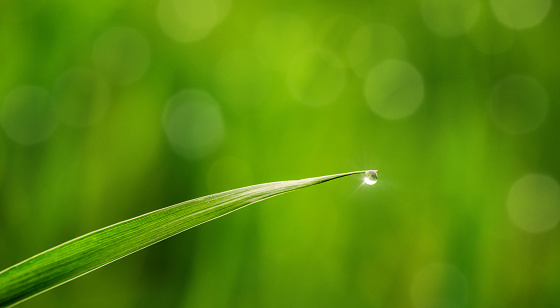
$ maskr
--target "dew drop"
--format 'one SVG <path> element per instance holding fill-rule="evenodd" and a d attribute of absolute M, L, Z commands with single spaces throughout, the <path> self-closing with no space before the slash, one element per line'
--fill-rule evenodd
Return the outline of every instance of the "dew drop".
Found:
<path fill-rule="evenodd" d="M 378 178 L 377 171 L 378 170 L 369 170 L 365 172 L 364 181 L 365 184 L 372 185 L 376 184 Z"/>

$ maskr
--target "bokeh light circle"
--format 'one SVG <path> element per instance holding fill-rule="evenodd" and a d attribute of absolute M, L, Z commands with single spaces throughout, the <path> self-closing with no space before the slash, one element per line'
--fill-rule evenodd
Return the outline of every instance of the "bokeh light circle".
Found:
<path fill-rule="evenodd" d="M 93 70 L 81 68 L 73 68 L 63 74 L 57 81 L 54 87 L 53 92 L 55 103 L 60 120 L 68 125 L 75 127 L 80 127 L 89 125 L 98 121 L 104 116 L 108 109 L 111 100 L 109 87 L 104 80 Z"/>
<path fill-rule="evenodd" d="M 439 263 L 434 263 L 423 268 L 417 272 L 411 286 L 411 298 L 415 308 L 457 308 L 464 307 L 468 298 L 468 283 L 466 278 L 461 271 L 454 266 L 449 264 Z"/>
<path fill-rule="evenodd" d="M 385 118 L 393 120 L 403 118 L 409 116 L 415 112 L 422 102 L 424 95 L 424 83 L 421 75 L 413 66 L 406 62 L 395 60 L 388 60 L 374 67 L 367 76 L 365 82 L 364 92 L 366 100 L 373 112 Z"/>
<path fill-rule="evenodd" d="M 30 145 L 40 143 L 46 141 L 54 131 L 57 123 L 56 113 L 51 96 L 45 89 L 39 87 L 29 86 L 22 86 L 13 90 L 7 94 L 1 107 L 1 124 L 7 136 L 11 139 L 23 145 Z"/>
<path fill-rule="evenodd" d="M 538 25 L 544 19 L 551 7 L 552 1 L 550 0 L 490 0 L 491 6 L 497 19 L 505 25 L 514 29 L 526 29 Z"/>
<path fill-rule="evenodd" d="M 422 16 L 427 26 L 436 34 L 443 37 L 451 37 L 460 35 L 466 33 L 476 21 L 480 12 L 480 5 L 478 0 L 423 0 L 421 4 L 421 10 Z"/>
<path fill-rule="evenodd" d="M 313 49 L 304 52 L 294 58 L 287 73 L 287 83 L 290 91 L 294 98 L 303 103 L 309 106 L 316 107 L 325 105 L 331 103 L 339 97 L 345 83 L 345 71 L 342 63 L 338 57 L 328 50 L 320 49 Z"/>
<path fill-rule="evenodd" d="M 512 222 L 519 228 L 528 232 L 534 233 L 543 232 L 552 229 L 557 226 L 560 220 L 560 186 L 557 181 L 547 175 L 535 174 L 530 174 L 523 177 L 514 183 L 511 188 L 507 200 L 507 209 Z"/>
<path fill-rule="evenodd" d="M 231 0 L 160 0 L 157 10 L 157 16 L 161 27 L 166 34 L 177 41 L 186 43 L 202 39 L 208 35 L 228 14 L 231 6 Z"/>
<path fill-rule="evenodd" d="M 548 97 L 545 89 L 534 79 L 526 76 L 512 75 L 504 79 L 496 84 L 491 94 L 490 105 L 491 114 L 497 126 L 506 132 L 513 134 L 517 134 L 526 133 L 535 130 L 545 119 L 548 109 Z"/>
<path fill-rule="evenodd" d="M 222 116 L 220 108 L 212 96 L 205 92 L 196 90 L 183 90 L 171 98 L 168 102 L 165 109 L 163 117 L 163 124 L 166 135 L 171 145 L 175 151 L 184 157 L 190 159 L 198 159 L 213 152 L 221 143 L 224 135 L 225 130 Z"/>
<path fill-rule="evenodd" d="M 93 61 L 97 68 L 108 81 L 114 84 L 129 84 L 138 80 L 144 75 L 150 63 L 150 50 L 148 41 L 137 31 L 133 29 L 124 27 L 115 27 L 107 30 L 98 37 L 95 43 L 92 54 Z"/>

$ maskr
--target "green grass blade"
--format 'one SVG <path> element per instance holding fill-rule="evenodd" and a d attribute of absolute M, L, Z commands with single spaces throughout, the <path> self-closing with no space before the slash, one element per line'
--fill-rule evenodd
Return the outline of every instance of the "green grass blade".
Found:
<path fill-rule="evenodd" d="M 69 281 L 116 260 L 188 229 L 222 216 L 253 203 L 284 193 L 354 174 L 364 174 L 365 170 L 347 173 L 290 181 L 268 183 L 245 187 L 194 199 L 154 211 L 92 232 L 52 248 L 0 272 L 0 307 L 11 306 Z"/>

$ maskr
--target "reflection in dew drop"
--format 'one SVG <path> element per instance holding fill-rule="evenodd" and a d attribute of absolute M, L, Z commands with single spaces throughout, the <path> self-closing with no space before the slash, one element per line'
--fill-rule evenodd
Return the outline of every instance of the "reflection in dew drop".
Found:
<path fill-rule="evenodd" d="M 99 36 L 95 43 L 92 55 L 94 63 L 105 78 L 110 82 L 114 84 L 129 84 L 138 80 L 145 74 L 150 62 L 150 49 L 147 40 L 137 31 L 130 28 L 118 27 L 107 30 Z"/>
<path fill-rule="evenodd" d="M 369 170 L 365 172 L 364 179 L 364 183 L 368 185 L 373 185 L 377 183 L 378 179 L 378 177 L 377 170 Z"/>
<path fill-rule="evenodd" d="M 104 116 L 109 107 L 110 95 L 108 85 L 92 70 L 80 68 L 74 68 L 63 74 L 57 81 L 54 87 L 53 94 L 58 114 L 61 120 L 70 126 L 79 127 L 89 125 L 98 121 Z"/>
<path fill-rule="evenodd" d="M 558 224 L 560 220 L 560 186 L 551 176 L 536 174 L 531 174 L 523 177 L 514 183 L 510 190 L 507 201 L 507 207 L 509 215 L 513 223 L 518 227 L 528 232 L 534 233 L 543 232 L 555 228 Z"/>
<path fill-rule="evenodd" d="M 468 291 L 468 287 L 467 280 L 460 270 L 453 265 L 436 263 L 427 266 L 418 271 L 412 283 L 411 290 L 411 297 L 415 308 L 457 308 L 464 307 L 467 301 Z"/>
<path fill-rule="evenodd" d="M 421 103 L 424 95 L 424 86 L 422 78 L 419 72 L 411 65 L 403 61 L 389 60 L 380 64 L 372 69 L 366 78 L 364 91 L 365 97 L 371 109 L 377 114 L 388 119 L 397 119 L 406 117 L 414 113 Z"/>
<path fill-rule="evenodd" d="M 341 61 L 330 51 L 318 49 L 314 49 L 302 53 L 295 58 L 292 62 L 287 73 L 287 83 L 290 91 L 294 98 L 303 103 L 309 106 L 314 107 L 322 106 L 330 103 L 337 99 L 340 94 L 345 83 L 345 72 Z"/>
<path fill-rule="evenodd" d="M 536 80 L 525 76 L 514 75 L 506 78 L 496 84 L 491 94 L 490 111 L 497 126 L 506 132 L 513 134 L 517 134 L 526 133 L 535 130 L 545 119 L 548 109 L 548 99 L 546 91 Z"/>
<path fill-rule="evenodd" d="M 281 71 L 285 71 L 293 57 L 299 53 L 300 51 L 309 47 L 311 39 L 311 29 L 307 22 L 299 16 L 286 13 L 277 13 L 268 16 L 261 21 L 257 27 L 255 34 L 255 46 L 260 59 L 264 65 L 270 68 Z"/>
<path fill-rule="evenodd" d="M 166 106 L 163 117 L 163 124 L 166 135 L 174 150 L 179 154 L 189 159 L 198 159 L 214 151 L 222 141 L 224 133 L 224 126 L 219 105 L 214 100 L 209 94 L 201 91 L 193 90 L 183 90 L 169 100 Z"/>
<path fill-rule="evenodd" d="M 372 67 L 378 64 L 382 61 L 390 59 L 402 59 L 406 58 L 406 42 L 402 35 L 394 28 L 383 24 L 370 24 L 362 27 L 351 35 L 347 51 L 347 57 L 351 67 L 355 70 L 356 74 L 363 77 L 370 71 Z"/>
<path fill-rule="evenodd" d="M 500 22 L 509 27 L 515 29 L 526 29 L 537 25 L 544 19 L 551 7 L 552 1 L 550 0 L 491 0 L 490 2 L 495 15 Z"/>
<path fill-rule="evenodd" d="M 207 183 L 209 191 L 212 193 L 234 189 L 239 187 L 248 186 L 253 184 L 253 174 L 250 166 L 244 161 L 236 157 L 226 156 L 214 162 L 209 169 L 207 175 Z"/>
<path fill-rule="evenodd" d="M 421 11 L 424 21 L 431 30 L 438 35 L 444 37 L 451 37 L 460 35 L 466 33 L 476 21 L 478 17 L 480 8 L 478 0 L 423 0 L 421 6 Z"/>
<path fill-rule="evenodd" d="M 35 144 L 46 141 L 50 137 L 54 130 L 56 125 L 56 115 L 51 96 L 45 89 L 31 86 L 21 86 L 7 94 L 1 107 L 0 122 L 7 136 L 11 139 L 21 144 L 28 145 Z"/>
<path fill-rule="evenodd" d="M 231 6 L 231 0 L 160 0 L 157 10 L 157 15 L 160 25 L 165 33 L 172 38 L 178 41 L 186 43 L 198 40 L 207 36 L 228 14 Z"/>
<path fill-rule="evenodd" d="M 483 54 L 496 55 L 504 52 L 510 48 L 513 44 L 513 37 L 514 39 L 513 31 L 505 27 L 495 19 L 487 3 L 481 4 L 481 14 L 477 22 L 468 33 L 469 38 L 477 50 Z"/>

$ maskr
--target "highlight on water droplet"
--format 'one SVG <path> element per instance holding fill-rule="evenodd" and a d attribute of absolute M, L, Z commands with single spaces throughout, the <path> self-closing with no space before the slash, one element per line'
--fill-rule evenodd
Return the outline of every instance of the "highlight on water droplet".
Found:
<path fill-rule="evenodd" d="M 370 185 L 375 185 L 378 179 L 377 170 L 369 170 L 365 172 L 364 179 L 364 183 Z"/>

